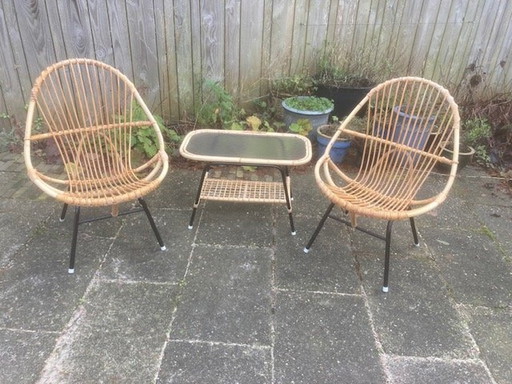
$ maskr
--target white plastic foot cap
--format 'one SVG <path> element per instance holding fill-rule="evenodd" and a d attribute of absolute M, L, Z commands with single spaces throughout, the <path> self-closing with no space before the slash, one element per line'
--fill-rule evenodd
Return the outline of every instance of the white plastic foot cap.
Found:
<path fill-rule="evenodd" d="M 59 222 L 64 222 L 65 220 L 66 219 L 60 218 L 59 217 Z"/>
<path fill-rule="evenodd" d="M 190 225 L 189 224 L 188 229 L 193 229 L 193 227 L 194 226 Z"/>
<path fill-rule="evenodd" d="M 74 274 L 74 268 L 69 268 L 68 271 L 69 274 Z"/>
<path fill-rule="evenodd" d="M 309 248 L 304 247 L 306 248 L 303 249 L 304 253 L 309 253 Z"/>
<path fill-rule="evenodd" d="M 292 230 L 291 235 L 295 236 L 297 232 L 295 231 L 293 231 Z"/>
<path fill-rule="evenodd" d="M 415 246 L 417 247 L 421 246 L 420 245 L 419 241 L 418 243 L 414 243 Z"/>
<path fill-rule="evenodd" d="M 382 291 L 385 293 L 387 293 L 389 291 L 389 287 L 382 287 Z"/>
<path fill-rule="evenodd" d="M 163 251 L 167 250 L 166 246 L 165 245 L 161 247 L 162 252 Z"/>

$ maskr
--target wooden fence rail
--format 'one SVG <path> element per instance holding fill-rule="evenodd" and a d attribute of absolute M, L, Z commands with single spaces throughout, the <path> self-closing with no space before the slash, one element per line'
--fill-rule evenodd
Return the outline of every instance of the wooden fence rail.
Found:
<path fill-rule="evenodd" d="M 507 0 L 155 0 L 0 0 L 0 115 L 0 128 L 7 129 L 23 122 L 32 83 L 43 68 L 56 61 L 72 57 L 87 57 L 99 59 L 115 66 L 132 78 L 153 110 L 171 122 L 192 115 L 201 102 L 203 79 L 217 80 L 242 102 L 267 93 L 269 79 L 306 70 L 313 70 L 324 47 L 336 45 L 346 57 L 365 54 L 371 66 L 385 60 L 393 64 L 395 74 L 415 74 L 435 80 L 446 86 L 461 100 L 467 97 L 482 97 L 510 91 L 512 76 L 509 54 L 512 42 L 512 2 Z"/>

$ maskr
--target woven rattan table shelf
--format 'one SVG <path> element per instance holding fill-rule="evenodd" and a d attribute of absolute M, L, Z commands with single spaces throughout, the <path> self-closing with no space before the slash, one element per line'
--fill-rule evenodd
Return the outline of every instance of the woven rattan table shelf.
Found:
<path fill-rule="evenodd" d="M 190 221 L 188 228 L 192 228 L 196 210 L 201 200 L 209 200 L 239 202 L 282 203 L 286 204 L 288 210 L 292 234 L 295 234 L 292 212 L 291 199 L 291 185 L 288 167 L 302 165 L 309 162 L 312 155 L 310 141 L 306 138 L 296 134 L 241 131 L 232 131 L 204 129 L 190 132 L 185 138 L 180 148 L 180 152 L 184 157 L 192 160 L 205 162 Z M 219 165 L 229 165 L 267 167 L 272 167 L 280 171 L 282 181 L 240 180 L 232 180 L 224 178 L 212 178 L 209 173 L 212 167 Z"/>

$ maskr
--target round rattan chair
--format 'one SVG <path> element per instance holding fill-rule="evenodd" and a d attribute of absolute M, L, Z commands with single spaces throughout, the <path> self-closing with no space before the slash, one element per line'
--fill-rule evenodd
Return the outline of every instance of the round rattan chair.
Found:
<path fill-rule="evenodd" d="M 69 267 L 69 272 L 73 274 L 80 214 L 80 207 L 112 206 L 111 215 L 96 218 L 100 219 L 144 210 L 161 249 L 166 249 L 143 197 L 158 187 L 168 171 L 168 157 L 164 149 L 164 142 L 159 126 L 131 81 L 118 70 L 104 63 L 89 59 L 69 59 L 54 64 L 45 69 L 34 83 L 28 108 L 24 146 L 24 157 L 29 178 L 44 192 L 64 204 L 61 215 L 61 221 L 65 217 L 68 205 L 75 206 L 74 226 Z M 138 130 L 146 130 L 159 148 L 157 152 L 150 160 L 135 155 L 132 150 L 133 139 Z M 61 173 L 51 174 L 43 162 L 34 167 L 33 157 L 35 151 L 43 148 L 57 156 L 64 166 Z M 118 204 L 138 199 L 142 208 L 119 213 Z"/>
<path fill-rule="evenodd" d="M 426 79 L 414 77 L 403 77 L 387 81 L 375 87 L 368 94 L 341 124 L 329 144 L 324 154 L 317 162 L 315 168 L 316 181 L 321 191 L 331 202 L 304 250 L 308 252 L 328 217 L 335 219 L 386 241 L 383 292 L 388 291 L 391 232 L 393 221 L 410 219 L 415 245 L 419 245 L 414 218 L 439 206 L 445 199 L 455 179 L 458 161 L 460 119 L 457 105 L 448 91 L 440 85 Z M 329 154 L 331 146 L 340 135 L 358 141 L 362 149 L 359 169 L 352 172 L 345 171 L 332 161 Z M 357 226 L 357 216 L 381 219 L 388 221 L 385 237 Z M 449 165 L 450 171 L 442 187 L 433 192 L 428 182 L 434 166 L 438 163 Z M 362 108 L 366 109 L 366 121 L 364 132 L 352 128 L 354 120 Z M 336 205 L 351 218 L 349 222 L 330 213 Z M 442 157 L 442 148 L 449 143 L 453 146 L 453 158 Z"/>

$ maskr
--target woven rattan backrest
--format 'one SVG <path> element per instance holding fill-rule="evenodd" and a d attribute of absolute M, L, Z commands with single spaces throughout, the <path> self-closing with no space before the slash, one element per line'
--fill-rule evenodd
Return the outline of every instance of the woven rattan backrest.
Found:
<path fill-rule="evenodd" d="M 83 180 L 103 180 L 127 173 L 140 164 L 134 164 L 131 151 L 132 139 L 137 129 L 152 129 L 160 149 L 164 145 L 161 133 L 156 122 L 134 86 L 129 79 L 116 69 L 104 63 L 87 59 L 70 59 L 55 64 L 44 70 L 35 83 L 33 88 L 27 116 L 26 146 L 44 142 L 48 145 L 55 146 L 65 166 L 70 189 L 79 188 Z M 27 155 L 31 148 L 25 148 L 26 160 L 30 170 L 30 159 Z M 36 131 L 35 126 L 42 130 Z"/>
<path fill-rule="evenodd" d="M 404 209 L 412 200 L 438 161 L 452 165 L 450 176 L 450 186 L 453 181 L 457 168 L 460 120 L 457 106 L 448 91 L 436 83 L 420 78 L 406 77 L 387 81 L 375 87 L 341 125 L 338 133 L 358 138 L 364 142 L 361 165 L 355 180 L 358 184 L 367 186 L 369 190 L 378 191 L 383 195 L 393 197 L 389 199 L 390 209 Z M 351 128 L 351 122 L 362 107 L 367 109 L 367 116 L 364 133 L 355 131 Z M 441 157 L 442 148 L 449 142 L 454 146 L 453 158 L 449 159 Z"/>

